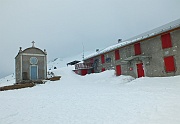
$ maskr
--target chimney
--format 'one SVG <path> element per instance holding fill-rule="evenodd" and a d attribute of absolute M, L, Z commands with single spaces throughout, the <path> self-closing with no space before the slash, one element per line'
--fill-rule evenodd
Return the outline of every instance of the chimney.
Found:
<path fill-rule="evenodd" d="M 118 39 L 118 43 L 121 43 L 122 41 L 122 39 Z"/>

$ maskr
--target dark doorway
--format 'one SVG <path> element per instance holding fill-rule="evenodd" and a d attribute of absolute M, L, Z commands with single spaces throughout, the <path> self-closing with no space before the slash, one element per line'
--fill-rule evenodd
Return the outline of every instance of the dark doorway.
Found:
<path fill-rule="evenodd" d="M 23 80 L 29 80 L 27 74 L 27 72 L 23 72 L 22 74 Z"/>

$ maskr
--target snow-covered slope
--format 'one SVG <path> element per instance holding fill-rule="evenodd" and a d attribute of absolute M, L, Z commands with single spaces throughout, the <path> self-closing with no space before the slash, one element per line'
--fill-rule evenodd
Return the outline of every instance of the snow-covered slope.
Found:
<path fill-rule="evenodd" d="M 122 76 L 116 77 L 113 70 L 102 72 L 104 73 L 93 74 L 82 76 L 76 75 L 72 70 L 73 66 L 68 67 L 59 67 L 58 69 L 52 70 L 56 75 L 60 75 L 62 76 L 61 80 L 53 82 L 47 82 L 46 84 L 38 85 L 35 87 L 9 91 L 0 92 L 0 124 L 7 124 L 11 123 L 16 124 L 88 124 L 180 124 L 180 76 L 170 77 L 159 77 L 151 78 L 147 77 L 136 79 L 129 76 Z"/>
<path fill-rule="evenodd" d="M 83 55 L 83 53 L 80 53 L 80 54 L 68 57 L 64 58 L 56 58 L 53 60 L 49 61 L 48 65 L 48 69 L 53 70 L 55 66 L 57 68 L 65 67 L 68 65 L 66 64 L 75 60 L 82 61 Z M 84 55 L 88 55 L 94 51 L 87 51 L 89 52 L 85 52 Z"/>
<path fill-rule="evenodd" d="M 0 79 L 0 87 L 3 86 L 11 85 L 15 83 L 15 75 L 13 74 L 10 75 Z"/>

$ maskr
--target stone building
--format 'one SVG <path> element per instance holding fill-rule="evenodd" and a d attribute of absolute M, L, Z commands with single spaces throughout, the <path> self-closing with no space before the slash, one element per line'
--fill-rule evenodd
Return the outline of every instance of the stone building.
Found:
<path fill-rule="evenodd" d="M 128 40 L 123 41 L 119 40 L 117 44 L 100 51 L 98 51 L 88 56 L 84 59 L 84 63 L 92 63 L 93 65 L 93 72 L 97 72 L 96 73 L 111 69 L 112 69 L 116 70 L 116 74 L 117 76 L 122 75 L 130 75 L 134 77 L 141 77 L 146 76 L 150 77 L 159 76 L 169 76 L 180 75 L 180 23 L 180 19 L 177 20 L 162 26 L 132 38 Z"/>
<path fill-rule="evenodd" d="M 33 40 L 32 45 L 32 47 L 30 47 L 24 50 L 20 47 L 20 49 L 16 57 L 15 58 L 15 69 L 16 79 L 16 83 L 21 83 L 32 82 L 38 82 L 42 80 L 46 79 L 47 75 L 47 55 L 46 50 L 42 51 L 41 49 L 35 47 L 34 44 L 35 43 Z"/>

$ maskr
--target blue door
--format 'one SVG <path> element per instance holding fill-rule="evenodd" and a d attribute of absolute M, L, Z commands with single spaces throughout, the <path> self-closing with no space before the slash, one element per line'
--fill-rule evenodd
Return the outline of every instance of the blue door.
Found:
<path fill-rule="evenodd" d="M 31 74 L 30 72 L 31 76 L 31 80 L 37 80 L 38 74 L 38 69 L 37 71 L 38 67 L 36 65 L 32 65 L 34 66 L 31 66 Z"/>

